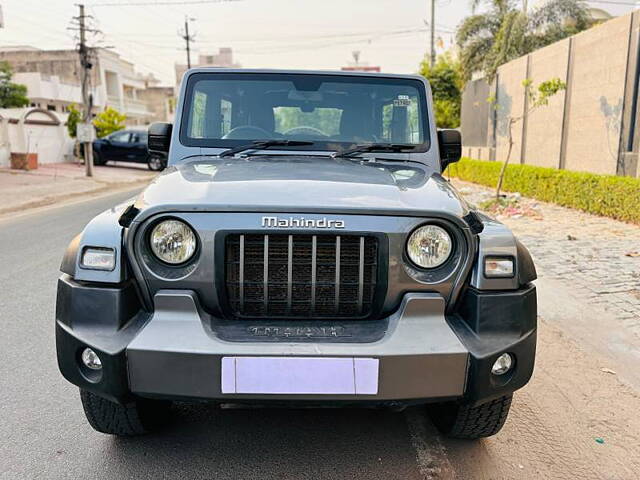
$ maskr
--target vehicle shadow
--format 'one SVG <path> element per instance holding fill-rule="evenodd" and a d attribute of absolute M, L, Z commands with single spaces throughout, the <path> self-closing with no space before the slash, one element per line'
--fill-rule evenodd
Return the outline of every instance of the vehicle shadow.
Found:
<path fill-rule="evenodd" d="M 280 409 L 276 408 L 244 409 L 221 409 L 207 405 L 190 405 L 180 404 L 174 407 L 169 424 L 161 431 L 151 436 L 132 438 L 116 438 L 109 442 L 108 450 L 109 461 L 105 468 L 119 474 L 121 478 L 148 477 L 214 478 L 218 479 L 279 478 L 349 479 L 364 478 L 401 479 L 421 479 L 404 414 L 387 410 L 365 409 Z"/>

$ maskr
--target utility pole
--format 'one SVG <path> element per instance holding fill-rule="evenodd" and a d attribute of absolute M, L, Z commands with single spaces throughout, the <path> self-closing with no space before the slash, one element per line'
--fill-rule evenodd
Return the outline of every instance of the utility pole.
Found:
<path fill-rule="evenodd" d="M 92 66 L 89 49 L 86 44 L 86 25 L 85 21 L 86 17 L 84 4 L 79 5 L 79 15 L 78 19 L 80 40 L 79 51 L 81 70 L 81 83 L 83 103 L 84 108 L 82 118 L 82 123 L 89 126 L 91 122 L 92 98 L 89 87 L 90 81 L 90 70 Z M 86 176 L 93 177 L 93 162 L 92 141 L 84 141 L 83 143 L 85 160 Z"/>
<path fill-rule="evenodd" d="M 430 58 L 430 64 L 433 69 L 436 62 L 435 38 L 435 0 L 431 0 L 431 14 L 430 37 L 430 45 L 431 49 Z"/>
<path fill-rule="evenodd" d="M 523 13 L 526 14 L 527 12 L 528 2 L 527 0 L 523 0 Z"/>
<path fill-rule="evenodd" d="M 186 43 L 187 62 L 187 66 L 190 70 L 191 66 L 190 45 L 190 42 L 194 41 L 194 36 L 189 34 L 189 20 L 193 20 L 185 16 L 184 29 L 184 34 L 181 35 L 181 37 Z"/>

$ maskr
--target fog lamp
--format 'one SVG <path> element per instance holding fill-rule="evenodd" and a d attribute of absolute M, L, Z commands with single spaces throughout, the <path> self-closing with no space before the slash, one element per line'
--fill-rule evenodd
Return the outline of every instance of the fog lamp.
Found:
<path fill-rule="evenodd" d="M 508 353 L 504 353 L 498 357 L 494 363 L 491 370 L 494 375 L 502 375 L 510 371 L 513 365 L 513 360 L 512 356 Z"/>
<path fill-rule="evenodd" d="M 486 277 L 491 278 L 510 278 L 514 276 L 514 263 L 513 258 L 507 257 L 508 258 L 485 257 L 484 264 L 484 272 Z"/>
<path fill-rule="evenodd" d="M 102 367 L 101 361 L 97 354 L 90 348 L 85 348 L 82 353 L 81 358 L 84 365 L 88 368 L 92 370 L 100 370 Z"/>
<path fill-rule="evenodd" d="M 90 247 L 86 247 L 83 252 L 81 260 L 81 267 L 88 269 L 111 271 L 115 268 L 115 251 L 110 248 Z"/>

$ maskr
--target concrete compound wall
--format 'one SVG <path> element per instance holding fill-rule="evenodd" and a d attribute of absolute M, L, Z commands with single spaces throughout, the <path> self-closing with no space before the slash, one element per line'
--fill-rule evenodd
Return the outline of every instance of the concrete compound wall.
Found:
<path fill-rule="evenodd" d="M 508 145 L 507 118 L 522 116 L 527 110 L 527 102 L 522 80 L 530 78 L 535 88 L 542 81 L 559 78 L 567 83 L 567 90 L 559 92 L 549 100 L 549 104 L 536 109 L 514 125 L 511 162 L 603 174 L 640 176 L 638 165 L 638 148 L 640 144 L 639 50 L 640 36 L 640 10 L 630 14 L 616 18 L 572 37 L 553 44 L 501 66 L 493 84 L 488 86 L 484 80 L 471 81 L 464 91 L 462 110 L 462 130 L 465 155 L 485 160 L 505 160 Z M 484 112 L 471 106 L 479 101 L 478 93 L 491 92 L 497 99 L 497 108 Z M 468 138 L 464 129 L 469 129 L 471 134 Z M 478 125 L 488 125 L 485 130 Z M 482 131 L 488 132 L 482 139 Z"/>

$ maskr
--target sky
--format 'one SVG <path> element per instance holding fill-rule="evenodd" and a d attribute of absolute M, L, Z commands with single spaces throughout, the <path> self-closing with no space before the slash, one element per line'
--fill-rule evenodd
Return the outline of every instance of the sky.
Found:
<path fill-rule="evenodd" d="M 184 42 L 179 35 L 184 26 L 185 16 L 191 19 L 189 28 L 196 38 L 192 46 L 192 61 L 200 53 L 216 53 L 219 47 L 233 47 L 235 61 L 248 68 L 338 69 L 352 61 L 352 51 L 360 51 L 360 61 L 379 66 L 386 72 L 415 73 L 429 46 L 430 0 L 86 0 L 87 14 L 92 15 L 91 26 L 101 32 L 88 38 L 93 46 L 111 47 L 124 58 L 134 63 L 140 73 L 152 73 L 166 85 L 173 85 L 175 80 L 174 63 L 187 63 Z M 0 45 L 27 45 L 43 49 L 74 48 L 77 41 L 69 28 L 73 16 L 78 14 L 77 0 L 0 0 L 5 26 L 0 31 Z M 439 52 L 452 47 L 454 29 L 463 18 L 471 13 L 470 0 L 436 0 L 436 37 Z M 640 3 L 633 0 L 603 0 L 588 4 L 618 14 L 626 13 Z M 528 0 L 531 7 L 546 0 Z"/>

